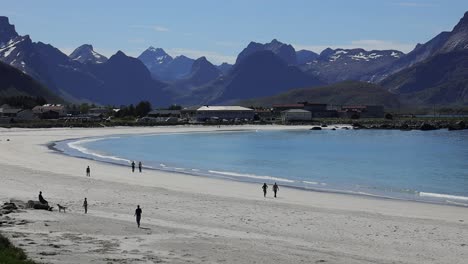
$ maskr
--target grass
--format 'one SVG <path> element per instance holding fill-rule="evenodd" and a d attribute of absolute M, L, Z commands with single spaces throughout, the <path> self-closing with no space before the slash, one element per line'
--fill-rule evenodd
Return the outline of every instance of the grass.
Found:
<path fill-rule="evenodd" d="M 37 263 L 30 260 L 29 261 L 23 250 L 14 246 L 6 237 L 0 234 L 0 264 L 35 264 Z"/>

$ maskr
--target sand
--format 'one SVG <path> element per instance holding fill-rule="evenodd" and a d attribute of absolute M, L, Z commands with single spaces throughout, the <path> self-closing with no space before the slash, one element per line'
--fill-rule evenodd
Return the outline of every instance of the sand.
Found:
<path fill-rule="evenodd" d="M 36 200 L 40 189 L 51 204 L 59 203 L 68 207 L 67 213 L 27 210 L 7 215 L 17 224 L 0 226 L 0 232 L 11 238 L 14 243 L 24 249 L 31 258 L 46 263 L 465 263 L 468 258 L 468 208 L 453 206 L 394 200 L 352 195 L 305 191 L 281 186 L 278 199 L 274 199 L 270 192 L 265 199 L 260 191 L 262 185 L 158 171 L 148 171 L 132 174 L 130 168 L 66 156 L 49 149 L 46 145 L 53 141 L 75 138 L 123 134 L 185 132 L 222 130 L 227 128 L 186 126 L 180 127 L 83 129 L 79 128 L 49 129 L 0 129 L 0 202 L 12 199 Z M 228 127 L 228 129 L 307 129 L 306 127 L 254 126 Z M 138 203 L 143 209 L 142 228 L 138 230 L 133 214 Z M 89 200 L 89 212 L 85 215 L 81 206 L 84 196 Z M 91 178 L 85 177 L 85 167 L 91 166 Z"/>

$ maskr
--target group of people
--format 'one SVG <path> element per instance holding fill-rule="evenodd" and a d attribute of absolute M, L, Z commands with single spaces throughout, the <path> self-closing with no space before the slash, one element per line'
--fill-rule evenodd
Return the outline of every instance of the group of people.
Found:
<path fill-rule="evenodd" d="M 277 197 L 277 193 L 279 189 L 279 187 L 276 182 L 275 182 L 273 186 L 274 197 L 276 198 Z M 265 197 L 266 197 L 268 186 L 265 182 L 262 187 L 263 192 L 264 196 Z"/>
<path fill-rule="evenodd" d="M 136 165 L 134 161 L 132 161 L 131 165 L 132 169 L 132 173 L 135 172 L 135 167 Z M 138 168 L 140 173 L 142 172 L 142 164 L 141 160 L 138 164 Z"/>
<path fill-rule="evenodd" d="M 40 191 L 38 197 L 40 203 L 44 205 L 47 205 L 48 207 L 48 201 L 44 199 L 43 194 L 42 196 L 42 191 Z M 86 196 L 84 199 L 83 205 L 82 205 L 84 209 L 84 213 L 87 214 L 88 208 L 88 202 Z"/>
<path fill-rule="evenodd" d="M 86 176 L 90 177 L 91 175 L 91 170 L 89 166 L 88 165 L 85 171 L 86 172 Z M 131 164 L 132 173 L 135 172 L 136 164 L 133 160 Z M 138 168 L 140 173 L 142 173 L 142 164 L 141 160 L 138 164 Z"/>
<path fill-rule="evenodd" d="M 141 216 L 142 214 L 142 210 L 139 205 L 138 205 L 134 215 L 136 218 L 137 226 L 140 227 Z M 276 198 L 279 187 L 276 182 L 275 182 L 272 188 L 274 194 L 274 198 Z M 86 214 L 87 214 L 88 208 L 88 203 L 87 198 L 84 198 L 83 206 L 85 213 Z M 265 182 L 262 186 L 264 197 L 266 197 L 268 188 L 268 186 Z M 44 204 L 47 204 L 47 202 L 42 196 L 42 192 L 40 192 L 39 197 L 39 201 Z M 131 164 L 132 173 L 136 172 L 135 171 L 136 165 L 135 161 L 132 161 Z M 86 176 L 90 177 L 91 175 L 91 171 L 89 166 L 87 166 L 86 171 Z M 141 160 L 138 164 L 138 168 L 140 173 L 142 172 L 142 164 Z"/>

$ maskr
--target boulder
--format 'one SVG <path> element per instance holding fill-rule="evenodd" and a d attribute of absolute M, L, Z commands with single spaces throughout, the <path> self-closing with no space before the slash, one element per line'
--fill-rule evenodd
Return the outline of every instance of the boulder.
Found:
<path fill-rule="evenodd" d="M 322 130 L 322 128 L 317 126 L 313 127 L 309 130 Z"/>
<path fill-rule="evenodd" d="M 420 126 L 420 130 L 425 131 L 435 130 L 438 128 L 434 125 L 429 123 L 424 123 Z"/>
<path fill-rule="evenodd" d="M 29 200 L 27 204 L 27 208 L 38 209 L 51 211 L 53 209 L 47 204 L 43 204 L 38 201 L 35 201 Z"/>

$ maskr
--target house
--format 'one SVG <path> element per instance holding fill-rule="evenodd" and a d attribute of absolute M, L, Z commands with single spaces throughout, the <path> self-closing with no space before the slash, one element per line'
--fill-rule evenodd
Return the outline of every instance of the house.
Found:
<path fill-rule="evenodd" d="M 281 115 L 282 112 L 287 110 L 294 109 L 304 109 L 304 104 L 300 103 L 296 103 L 298 104 L 277 104 L 273 105 L 273 113 L 277 115 L 277 116 Z"/>
<path fill-rule="evenodd" d="M 150 111 L 147 115 L 149 117 L 155 117 L 153 118 L 162 117 L 172 117 L 179 118 L 181 115 L 181 111 L 179 110 L 152 110 L 154 111 Z"/>
<path fill-rule="evenodd" d="M 94 107 L 96 108 L 91 108 L 88 110 L 88 114 L 97 115 L 107 116 L 107 114 L 111 111 L 107 108 L 103 107 Z"/>
<path fill-rule="evenodd" d="M 58 104 L 48 104 L 41 106 L 37 106 L 32 109 L 33 113 L 38 117 L 42 119 L 58 119 L 58 118 L 66 116 L 66 111 L 65 106 Z"/>
<path fill-rule="evenodd" d="M 348 106 L 343 106 L 341 107 L 341 111 L 339 111 L 339 116 L 345 118 L 383 118 L 385 114 L 384 109 L 384 107 L 380 105 L 352 105 Z"/>
<path fill-rule="evenodd" d="M 187 107 L 181 110 L 181 118 L 185 119 L 190 120 L 196 119 L 196 115 L 197 111 L 201 106 L 190 106 L 192 107 Z"/>
<path fill-rule="evenodd" d="M 197 109 L 196 114 L 196 120 L 204 122 L 210 120 L 227 120 L 231 121 L 240 120 L 254 120 L 254 110 L 252 109 L 240 106 L 210 106 L 206 105 L 208 106 L 203 106 Z"/>
<path fill-rule="evenodd" d="M 281 119 L 283 123 L 295 122 L 306 121 L 311 121 L 312 119 L 312 113 L 309 111 L 302 109 L 290 109 L 282 112 L 281 113 Z"/>
<path fill-rule="evenodd" d="M 337 117 L 338 115 L 336 110 L 330 110 L 327 104 L 319 103 L 310 103 L 306 101 L 304 102 L 299 102 L 296 104 L 287 104 L 273 105 L 273 112 L 276 116 L 280 116 L 283 111 L 294 109 L 302 109 L 310 112 L 313 118 L 314 117 L 320 118 L 327 117 Z"/>
<path fill-rule="evenodd" d="M 32 110 L 26 109 L 17 108 L 13 108 L 6 104 L 0 107 L 0 118 L 2 118 L 4 124 L 12 121 L 16 121 L 23 120 L 21 121 L 31 120 L 35 119 Z"/>

